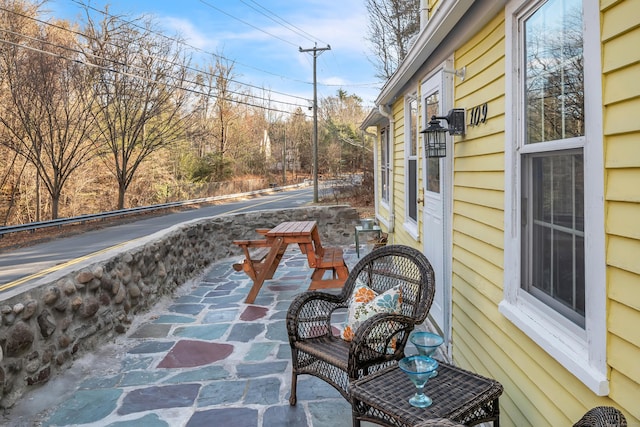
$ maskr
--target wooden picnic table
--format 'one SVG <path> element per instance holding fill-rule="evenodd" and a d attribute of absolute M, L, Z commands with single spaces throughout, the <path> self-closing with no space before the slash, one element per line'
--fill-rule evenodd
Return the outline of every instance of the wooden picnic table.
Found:
<path fill-rule="evenodd" d="M 264 239 L 246 240 L 236 240 L 232 243 L 239 245 L 243 250 L 245 257 L 242 263 L 234 264 L 234 268 L 238 271 L 244 270 L 252 279 L 254 283 L 245 301 L 249 304 L 253 303 L 264 281 L 272 278 L 289 244 L 298 244 L 301 252 L 307 256 L 309 267 L 314 268 L 309 289 L 317 289 L 341 287 L 348 276 L 348 269 L 344 261 L 342 247 L 322 247 L 316 221 L 287 221 L 269 230 L 265 229 L 255 230 L 260 234 L 264 235 Z M 332 277 L 324 279 L 326 271 L 332 271 Z"/>

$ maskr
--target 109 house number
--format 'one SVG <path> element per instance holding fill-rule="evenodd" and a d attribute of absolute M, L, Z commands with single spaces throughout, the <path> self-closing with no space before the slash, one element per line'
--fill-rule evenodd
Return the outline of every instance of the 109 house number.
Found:
<path fill-rule="evenodd" d="M 471 108 L 468 112 L 468 118 L 469 120 L 467 126 L 471 127 L 476 126 L 487 121 L 488 111 L 488 105 L 486 102 L 482 104 Z"/>

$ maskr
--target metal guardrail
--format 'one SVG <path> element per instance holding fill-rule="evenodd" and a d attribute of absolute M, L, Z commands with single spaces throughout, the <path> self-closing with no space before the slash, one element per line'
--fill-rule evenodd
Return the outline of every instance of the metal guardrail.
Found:
<path fill-rule="evenodd" d="M 283 187 L 273 187 L 268 189 L 258 190 L 246 193 L 218 196 L 161 204 L 132 208 L 93 214 L 89 214 L 66 218 L 60 218 L 53 220 L 34 222 L 25 224 L 0 227 L 0 239 L 6 234 L 29 231 L 34 231 L 38 229 L 44 228 L 83 223 L 91 221 L 102 220 L 115 217 L 121 217 L 136 214 L 157 211 L 166 209 L 229 199 L 282 189 Z M 292 187 L 298 187 L 299 185 L 289 186 Z"/>

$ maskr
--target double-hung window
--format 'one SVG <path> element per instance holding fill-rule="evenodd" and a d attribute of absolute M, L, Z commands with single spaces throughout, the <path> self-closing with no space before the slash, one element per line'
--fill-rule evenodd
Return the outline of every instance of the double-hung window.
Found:
<path fill-rule="evenodd" d="M 597 34 L 598 11 L 585 0 L 522 0 L 513 2 L 507 8 L 507 70 L 518 70 L 508 75 L 507 104 L 516 107 L 507 112 L 505 195 L 505 297 L 500 306 L 501 312 L 597 394 L 607 394 L 606 359 L 604 247 L 602 137 L 601 112 L 592 106 L 601 105 L 600 84 L 600 50 Z M 586 31 L 588 20 L 595 20 L 593 35 Z"/>

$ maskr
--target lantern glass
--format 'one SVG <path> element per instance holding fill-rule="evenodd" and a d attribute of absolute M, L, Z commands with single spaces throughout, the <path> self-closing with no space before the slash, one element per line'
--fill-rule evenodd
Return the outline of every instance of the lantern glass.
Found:
<path fill-rule="evenodd" d="M 431 131 L 430 129 L 425 132 L 425 150 L 427 157 L 432 158 L 437 158 L 446 157 L 446 129 L 440 127 L 440 129 Z"/>

